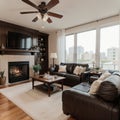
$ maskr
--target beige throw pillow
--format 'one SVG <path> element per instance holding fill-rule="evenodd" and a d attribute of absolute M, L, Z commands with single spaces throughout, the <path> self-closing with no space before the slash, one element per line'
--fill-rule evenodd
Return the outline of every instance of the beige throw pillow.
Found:
<path fill-rule="evenodd" d="M 81 67 L 81 73 L 85 72 L 86 71 L 86 67 L 82 67 L 81 65 L 82 69 Z"/>
<path fill-rule="evenodd" d="M 94 95 L 95 94 L 96 94 L 99 87 L 102 82 L 102 80 L 97 80 L 93 82 L 90 88 L 90 89 L 89 93 Z"/>
<path fill-rule="evenodd" d="M 85 72 L 86 68 L 81 66 L 76 66 L 73 72 L 74 74 L 79 75 L 84 72 Z"/>
<path fill-rule="evenodd" d="M 66 65 L 60 65 L 59 68 L 58 72 L 66 72 Z"/>
<path fill-rule="evenodd" d="M 74 74 L 79 75 L 80 71 L 80 67 L 78 66 L 76 66 L 73 72 Z"/>
<path fill-rule="evenodd" d="M 100 85 L 105 79 L 111 75 L 111 73 L 110 73 L 107 71 L 103 73 L 98 80 L 94 81 L 91 86 L 90 89 L 89 93 L 92 94 L 96 94 L 98 89 Z"/>
<path fill-rule="evenodd" d="M 102 81 L 104 80 L 112 74 L 107 71 L 105 72 L 100 76 L 99 80 L 103 80 Z"/>

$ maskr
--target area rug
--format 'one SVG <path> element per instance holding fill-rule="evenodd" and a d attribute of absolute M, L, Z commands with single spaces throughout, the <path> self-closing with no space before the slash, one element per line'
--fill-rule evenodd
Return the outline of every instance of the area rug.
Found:
<path fill-rule="evenodd" d="M 68 120 L 69 116 L 64 115 L 62 111 L 62 91 L 59 91 L 53 94 L 52 94 L 49 98 L 47 94 L 37 88 L 36 87 L 33 91 L 32 87 L 32 83 L 30 82 L 31 83 L 20 84 L 22 85 L 17 85 L 12 87 L 1 89 L 0 88 L 0 92 L 4 95 L 19 107 L 30 116 L 35 120 Z M 34 84 L 38 84 L 37 82 Z M 65 87 L 65 89 L 69 89 L 67 88 Z"/>

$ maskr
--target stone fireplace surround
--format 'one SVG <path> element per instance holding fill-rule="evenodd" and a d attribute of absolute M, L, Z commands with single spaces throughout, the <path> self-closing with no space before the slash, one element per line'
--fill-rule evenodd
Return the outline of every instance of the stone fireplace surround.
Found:
<path fill-rule="evenodd" d="M 12 62 L 23 61 L 29 61 L 29 72 L 30 76 L 34 74 L 33 73 L 32 67 L 34 64 L 34 55 L 0 55 L 0 71 L 5 71 L 5 74 L 4 74 L 6 77 L 6 84 L 10 84 L 8 81 L 8 62 Z"/>

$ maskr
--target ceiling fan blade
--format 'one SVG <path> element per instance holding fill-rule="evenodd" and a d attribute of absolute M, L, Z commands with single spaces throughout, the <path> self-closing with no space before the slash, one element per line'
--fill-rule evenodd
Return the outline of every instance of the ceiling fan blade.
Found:
<path fill-rule="evenodd" d="M 47 21 L 48 23 L 52 23 L 52 22 L 51 18 L 48 18 Z"/>
<path fill-rule="evenodd" d="M 50 9 L 59 3 L 59 0 L 52 0 L 46 5 L 45 9 L 46 7 L 48 11 Z"/>
<path fill-rule="evenodd" d="M 20 12 L 20 14 L 27 14 L 36 13 L 40 13 L 37 11 L 29 11 L 27 12 Z"/>
<path fill-rule="evenodd" d="M 52 16 L 58 18 L 62 18 L 64 16 L 56 13 L 50 12 L 46 13 L 50 16 Z"/>
<path fill-rule="evenodd" d="M 38 19 L 38 17 L 35 17 L 32 21 L 32 22 L 36 22 Z"/>
<path fill-rule="evenodd" d="M 37 9 L 39 9 L 39 7 L 30 1 L 28 0 L 21 0 L 24 2 Z"/>

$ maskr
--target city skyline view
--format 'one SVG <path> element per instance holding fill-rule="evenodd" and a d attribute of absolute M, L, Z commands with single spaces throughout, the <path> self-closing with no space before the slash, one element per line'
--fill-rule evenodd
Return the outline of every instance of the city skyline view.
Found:
<path fill-rule="evenodd" d="M 74 34 L 67 36 L 66 37 L 66 61 L 68 58 L 68 61 L 74 62 L 74 60 L 78 62 L 83 62 L 92 63 L 90 62 L 95 61 L 96 47 L 96 30 L 93 30 L 89 31 L 76 34 L 76 38 L 74 35 Z M 116 26 L 105 27 L 100 29 L 100 64 L 103 68 L 104 65 L 111 64 L 113 67 L 113 64 L 118 64 L 119 54 L 119 48 L 120 44 L 119 35 L 119 25 L 114 25 Z"/>

